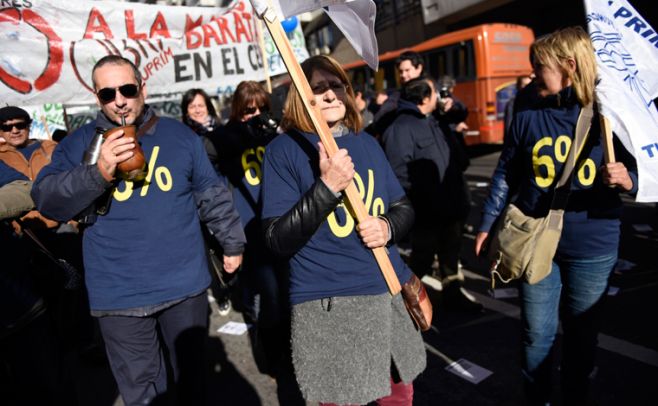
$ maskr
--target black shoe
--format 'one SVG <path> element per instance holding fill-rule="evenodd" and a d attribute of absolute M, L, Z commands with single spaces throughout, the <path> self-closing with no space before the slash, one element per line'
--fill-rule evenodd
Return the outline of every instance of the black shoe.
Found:
<path fill-rule="evenodd" d="M 449 284 L 451 285 L 445 286 L 442 294 L 444 307 L 449 310 L 471 313 L 481 313 L 483 310 L 483 305 L 477 301 L 474 297 L 457 284 Z"/>

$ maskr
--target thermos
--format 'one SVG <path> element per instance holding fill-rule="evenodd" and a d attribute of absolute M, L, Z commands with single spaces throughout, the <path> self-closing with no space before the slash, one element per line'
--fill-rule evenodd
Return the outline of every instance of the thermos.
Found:
<path fill-rule="evenodd" d="M 111 200 L 112 194 L 115 188 L 111 188 L 105 192 L 88 207 L 79 214 L 78 218 L 78 222 L 85 225 L 92 225 L 96 220 L 97 215 L 103 215 L 107 213 Z M 96 127 L 94 137 L 90 145 L 84 153 L 82 161 L 82 165 L 96 165 L 100 154 L 101 146 L 104 140 L 104 135 L 107 130 L 101 127 Z"/>
<path fill-rule="evenodd" d="M 104 139 L 103 135 L 107 130 L 101 127 L 96 127 L 94 137 L 91 143 L 85 152 L 83 156 L 82 165 L 93 165 L 97 163 L 100 153 L 101 145 Z"/>

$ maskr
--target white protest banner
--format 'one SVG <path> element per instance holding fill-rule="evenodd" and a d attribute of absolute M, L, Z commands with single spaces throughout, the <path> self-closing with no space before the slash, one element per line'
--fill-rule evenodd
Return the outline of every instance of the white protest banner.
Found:
<path fill-rule="evenodd" d="M 636 157 L 639 174 L 639 189 L 636 201 L 645 202 L 658 202 L 658 112 L 653 101 L 658 95 L 658 76 L 655 71 L 658 66 L 658 35 L 626 0 L 585 0 L 586 18 L 591 39 L 595 49 L 600 80 L 595 90 L 601 113 L 610 120 L 613 130 L 623 144 Z"/>
<path fill-rule="evenodd" d="M 373 70 L 377 70 L 378 64 L 378 46 L 374 29 L 376 13 L 376 5 L 372 0 L 252 0 L 255 9 L 260 16 L 271 2 L 279 15 L 285 18 L 322 8 L 333 22 L 342 32 L 355 50 Z"/>
<path fill-rule="evenodd" d="M 62 105 L 58 103 L 51 104 L 49 103 L 39 106 L 23 106 L 32 119 L 29 136 L 32 139 L 49 139 L 57 129 L 66 131 L 66 127 L 64 119 L 64 110 Z"/>
<path fill-rule="evenodd" d="M 11 7 L 0 6 L 0 100 L 4 103 L 19 105 L 37 105 L 47 103 L 93 103 L 91 72 L 94 63 L 104 56 L 111 54 L 121 55 L 136 63 L 146 82 L 149 97 L 157 97 L 198 87 L 212 94 L 231 92 L 241 80 L 262 80 L 264 76 L 251 5 L 244 1 L 238 1 L 230 8 L 184 7 L 150 5 L 126 2 L 69 0 L 65 1 L 31 0 L 11 2 Z"/>
<path fill-rule="evenodd" d="M 271 76 L 287 73 L 287 70 L 270 34 L 267 30 L 263 30 L 265 50 L 267 57 L 269 72 Z M 294 52 L 296 58 L 300 63 L 307 59 L 309 55 L 306 45 L 304 35 L 300 24 L 298 22 L 293 31 L 287 32 L 286 33 Z"/>

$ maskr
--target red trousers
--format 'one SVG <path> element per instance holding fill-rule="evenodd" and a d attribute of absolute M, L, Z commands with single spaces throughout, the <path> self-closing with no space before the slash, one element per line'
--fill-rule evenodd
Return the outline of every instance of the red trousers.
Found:
<path fill-rule="evenodd" d="M 395 383 L 391 378 L 391 394 L 382 398 L 376 400 L 376 404 L 379 406 L 411 406 L 413 402 L 413 383 L 405 384 L 403 382 Z M 319 406 L 340 406 L 332 403 L 320 403 Z M 342 405 L 345 406 L 357 406 L 355 405 Z"/>

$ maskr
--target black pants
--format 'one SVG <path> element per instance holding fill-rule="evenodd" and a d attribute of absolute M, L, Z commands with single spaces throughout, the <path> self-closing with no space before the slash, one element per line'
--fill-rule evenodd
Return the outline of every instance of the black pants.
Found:
<path fill-rule="evenodd" d="M 144 317 L 110 316 L 98 318 L 111 368 L 124 402 L 126 406 L 153 404 L 203 404 L 203 397 L 205 393 L 204 376 L 204 354 L 205 342 L 208 332 L 208 309 L 205 292 L 150 316 Z"/>
<path fill-rule="evenodd" d="M 457 275 L 459 258 L 461 246 L 462 229 L 463 223 L 460 221 L 455 221 L 429 226 L 423 223 L 422 227 L 415 227 L 412 231 L 412 253 L 410 263 L 410 268 L 419 278 L 432 272 L 431 268 L 435 254 L 439 257 L 439 275 L 441 279 Z"/>

